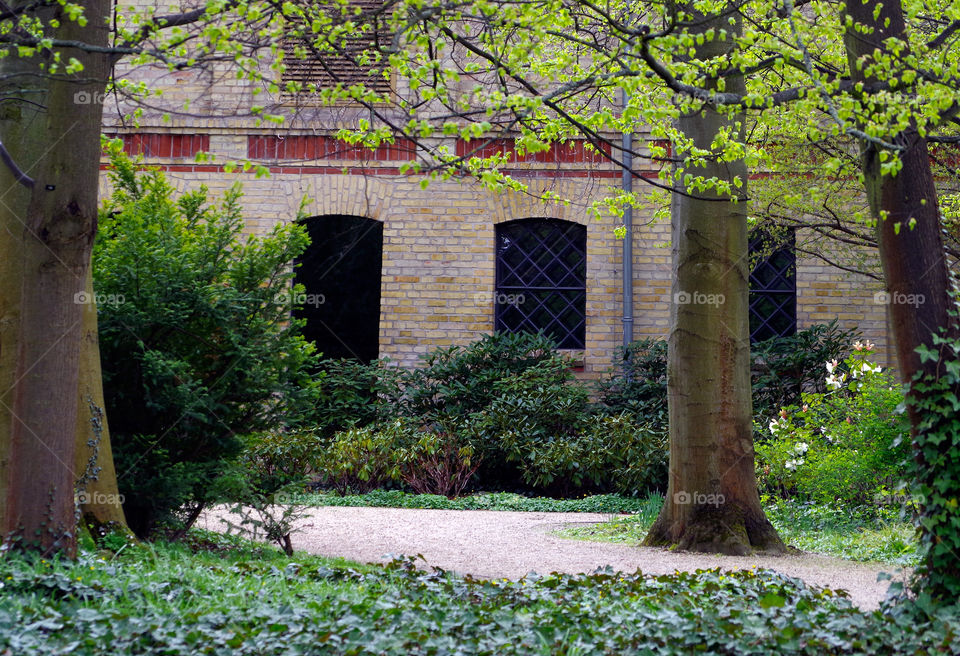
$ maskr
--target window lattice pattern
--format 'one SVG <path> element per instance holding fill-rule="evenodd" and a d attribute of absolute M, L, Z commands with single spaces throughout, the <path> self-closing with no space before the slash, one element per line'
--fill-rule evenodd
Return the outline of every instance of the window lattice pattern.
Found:
<path fill-rule="evenodd" d="M 796 299 L 796 261 L 794 247 L 794 236 L 791 232 L 789 237 L 779 248 L 757 262 L 750 277 L 750 324 L 751 342 L 760 341 L 773 337 L 791 335 L 796 332 L 797 324 Z M 751 236 L 750 245 L 751 254 L 769 251 L 769 246 L 764 235 Z"/>
<path fill-rule="evenodd" d="M 556 341 L 560 348 L 579 349 L 585 346 L 586 270 L 586 227 L 574 223 L 552 219 L 526 219 L 501 224 L 496 227 L 496 271 L 495 330 L 507 332 L 535 332 L 542 330 Z"/>

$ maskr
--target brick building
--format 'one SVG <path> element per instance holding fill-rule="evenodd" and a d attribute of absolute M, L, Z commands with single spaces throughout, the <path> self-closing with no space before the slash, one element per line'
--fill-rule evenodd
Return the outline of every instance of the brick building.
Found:
<path fill-rule="evenodd" d="M 466 343 L 494 330 L 546 329 L 582 364 L 583 375 L 592 378 L 609 367 L 623 338 L 623 242 L 614 235 L 620 220 L 608 214 L 598 221 L 589 217 L 588 207 L 620 185 L 621 171 L 579 140 L 556 145 L 546 152 L 512 158 L 508 172 L 528 185 L 528 192 L 493 192 L 469 177 L 433 181 L 424 188 L 421 176 L 403 173 L 401 168 L 422 155 L 411 143 L 403 141 L 371 151 L 345 144 L 333 136 L 339 127 L 355 125 L 364 114 L 362 108 L 301 105 L 284 127 L 263 128 L 245 109 L 264 99 L 224 69 L 194 71 L 118 70 L 163 90 L 167 109 L 189 100 L 194 115 L 179 114 L 168 120 L 160 109 L 145 112 L 135 128 L 120 119 L 127 108 L 106 112 L 104 132 L 122 137 L 128 150 L 165 169 L 172 183 L 184 189 L 204 184 L 216 195 L 237 181 L 243 182 L 248 231 L 261 234 L 277 223 L 295 220 L 305 197 L 306 223 L 314 241 L 297 274 L 308 290 L 308 334 L 327 355 L 389 358 L 405 366 L 415 366 L 420 356 L 438 346 Z M 885 306 L 875 301 L 878 283 L 812 258 L 780 253 L 761 265 L 752 278 L 753 327 L 759 338 L 839 318 L 843 326 L 856 326 L 880 348 L 881 363 L 890 365 Z M 633 338 L 666 336 L 671 302 L 669 224 L 654 220 L 653 208 L 638 208 L 633 217 Z M 459 154 L 514 150 L 509 139 L 481 144 L 451 138 L 434 141 Z M 270 168 L 269 178 L 229 168 L 224 162 L 247 160 Z M 639 176 L 655 176 L 658 164 L 639 156 L 632 167 Z M 270 111 L 291 110 L 292 99 L 276 95 Z M 536 197 L 548 191 L 570 203 L 544 203 Z M 213 162 L 196 163 L 198 150 L 214 154 Z"/>

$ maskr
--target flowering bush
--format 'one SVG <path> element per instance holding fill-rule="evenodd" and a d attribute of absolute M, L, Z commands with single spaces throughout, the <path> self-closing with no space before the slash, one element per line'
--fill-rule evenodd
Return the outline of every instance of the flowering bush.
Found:
<path fill-rule="evenodd" d="M 787 406 L 766 425 L 770 438 L 756 445 L 758 478 L 765 492 L 786 497 L 795 496 L 819 502 L 841 501 L 847 503 L 888 503 L 897 498 L 887 491 L 896 489 L 902 480 L 906 460 L 909 456 L 909 426 L 904 413 L 904 397 L 902 389 L 891 374 L 869 360 L 872 344 L 856 342 L 852 355 L 842 362 L 832 360 L 826 363 L 825 393 L 803 393 L 801 406 Z"/>

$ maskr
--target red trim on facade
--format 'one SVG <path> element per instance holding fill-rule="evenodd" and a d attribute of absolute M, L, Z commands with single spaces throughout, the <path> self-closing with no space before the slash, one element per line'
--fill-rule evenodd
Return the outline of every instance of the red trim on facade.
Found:
<path fill-rule="evenodd" d="M 402 175 L 399 167 L 346 167 L 324 166 L 273 166 L 268 168 L 271 174 L 301 175 L 352 175 L 393 176 Z M 622 177 L 620 170 L 539 170 L 520 169 L 516 170 L 504 170 L 503 172 L 517 178 L 618 178 Z M 160 164 L 151 164 L 150 167 L 169 172 L 195 172 L 226 173 L 225 167 L 220 165 Z M 636 171 L 638 175 L 645 178 L 656 178 L 656 171 Z M 109 169 L 109 164 L 101 162 L 100 169 L 105 170 Z M 418 174 L 407 172 L 406 176 L 415 176 Z M 254 173 L 253 169 L 247 173 Z"/>
<path fill-rule="evenodd" d="M 148 158 L 174 158 L 195 157 L 198 152 L 210 150 L 210 134 L 177 134 L 155 133 L 128 133 L 126 134 L 107 134 L 108 138 L 122 138 L 124 152 L 133 156 L 142 155 Z"/>
<path fill-rule="evenodd" d="M 413 161 L 417 149 L 411 140 L 399 139 L 393 144 L 384 143 L 375 149 L 368 149 L 361 145 L 353 145 L 330 136 L 296 135 L 283 137 L 274 135 L 250 135 L 248 139 L 248 158 L 258 160 L 275 160 L 279 159 L 300 160 L 316 160 L 321 159 L 347 161 Z"/>
<path fill-rule="evenodd" d="M 487 158 L 501 153 L 507 156 L 510 161 L 520 163 L 550 163 L 554 164 L 573 163 L 601 163 L 606 161 L 611 152 L 611 144 L 604 142 L 597 144 L 590 142 L 597 150 L 588 150 L 586 146 L 588 142 L 584 139 L 575 139 L 562 143 L 550 143 L 548 150 L 520 155 L 516 151 L 516 140 L 510 138 L 496 139 L 469 141 L 459 138 L 456 143 L 456 153 L 458 157 L 465 158 L 474 157 Z"/>

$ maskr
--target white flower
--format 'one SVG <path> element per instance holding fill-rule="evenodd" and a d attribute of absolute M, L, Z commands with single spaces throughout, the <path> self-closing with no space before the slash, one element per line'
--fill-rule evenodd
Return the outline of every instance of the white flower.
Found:
<path fill-rule="evenodd" d="M 832 374 L 838 365 L 838 361 L 836 359 L 826 362 L 826 367 L 828 374 Z"/>
<path fill-rule="evenodd" d="M 776 433 L 779 428 L 779 424 L 777 419 L 775 418 L 770 421 L 769 425 L 769 429 L 772 433 Z"/>
<path fill-rule="evenodd" d="M 794 470 L 796 466 L 796 461 L 792 460 L 790 460 L 785 462 L 785 468 L 789 470 Z"/>
<path fill-rule="evenodd" d="M 840 389 L 842 382 L 842 378 L 838 379 L 836 376 L 830 375 L 825 380 L 827 386 L 836 389 Z"/>
<path fill-rule="evenodd" d="M 863 350 L 864 346 L 862 342 L 858 341 L 857 341 L 853 344 L 853 348 L 855 351 L 859 351 Z"/>
<path fill-rule="evenodd" d="M 798 453 L 804 453 L 808 451 L 809 447 L 808 443 L 803 442 L 799 442 L 795 445 L 794 450 Z"/>

